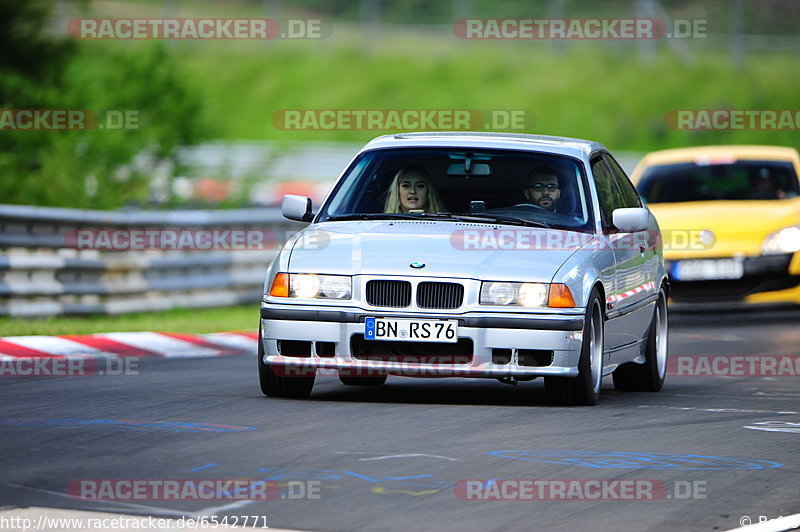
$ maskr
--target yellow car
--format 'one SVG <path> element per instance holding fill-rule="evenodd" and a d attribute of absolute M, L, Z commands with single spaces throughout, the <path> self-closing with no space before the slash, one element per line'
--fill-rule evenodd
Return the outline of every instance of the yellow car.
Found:
<path fill-rule="evenodd" d="M 649 153 L 639 162 L 632 175 L 632 180 L 660 225 L 664 241 L 664 252 L 671 283 L 671 300 L 678 302 L 742 301 L 748 303 L 800 303 L 800 159 L 796 149 L 783 147 L 731 145 L 673 149 Z"/>

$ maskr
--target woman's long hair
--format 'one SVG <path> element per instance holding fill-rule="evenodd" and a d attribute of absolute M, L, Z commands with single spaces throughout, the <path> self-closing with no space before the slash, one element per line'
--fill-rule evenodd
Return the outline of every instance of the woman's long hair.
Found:
<path fill-rule="evenodd" d="M 403 179 L 412 175 L 417 174 L 422 177 L 426 184 L 428 191 L 427 202 L 424 210 L 428 213 L 444 212 L 445 209 L 436 189 L 431 183 L 425 170 L 421 166 L 412 165 L 400 169 L 395 175 L 387 192 L 384 212 L 389 213 L 397 213 L 406 212 L 401 204 L 400 197 L 399 186 Z"/>

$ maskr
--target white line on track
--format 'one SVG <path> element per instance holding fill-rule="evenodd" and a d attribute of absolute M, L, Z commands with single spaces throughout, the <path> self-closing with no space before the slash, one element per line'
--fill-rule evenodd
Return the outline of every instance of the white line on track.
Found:
<path fill-rule="evenodd" d="M 357 460 L 363 461 L 382 460 L 386 459 L 399 458 L 422 457 L 426 457 L 449 460 L 452 461 L 457 461 L 457 459 L 438 455 L 434 455 L 418 453 L 408 453 L 406 454 L 393 454 L 385 455 L 369 458 L 360 458 Z M 379 454 L 381 453 L 367 452 L 336 452 L 336 454 Z"/>
<path fill-rule="evenodd" d="M 252 500 L 238 500 L 226 505 L 215 507 L 206 508 L 201 510 L 197 515 L 199 517 L 209 517 L 214 516 L 223 511 L 240 508 L 248 505 L 252 503 Z"/>
<path fill-rule="evenodd" d="M 769 432 L 774 432 L 793 433 L 800 434 L 800 423 L 777 421 L 765 421 L 753 423 L 752 425 L 743 426 L 743 428 Z"/>
<path fill-rule="evenodd" d="M 699 394 L 673 394 L 677 397 L 701 397 L 707 399 L 713 398 L 714 399 L 741 399 L 745 396 L 749 399 L 762 400 L 788 400 L 797 401 L 797 397 L 788 397 L 794 394 L 769 394 L 761 392 L 757 392 L 750 396 L 746 396 L 744 394 L 739 395 Z"/>
<path fill-rule="evenodd" d="M 658 408 L 685 411 L 697 411 L 715 413 L 751 413 L 785 415 L 800 415 L 800 412 L 794 411 L 776 411 L 766 410 L 746 409 L 724 408 L 707 408 L 685 407 L 681 407 L 665 405 L 637 405 L 637 408 Z"/>
<path fill-rule="evenodd" d="M 424 457 L 428 457 L 432 458 L 443 459 L 453 461 L 458 461 L 454 458 L 436 455 L 413 453 L 414 454 L 409 454 L 389 455 L 370 458 L 360 458 L 361 461 L 380 460 L 396 458 Z"/>

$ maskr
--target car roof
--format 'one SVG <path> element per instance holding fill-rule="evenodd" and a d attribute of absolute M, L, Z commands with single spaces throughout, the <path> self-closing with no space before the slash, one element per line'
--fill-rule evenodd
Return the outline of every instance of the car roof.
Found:
<path fill-rule="evenodd" d="M 606 150 L 603 145 L 596 142 L 580 139 L 564 137 L 528 134 L 512 133 L 477 132 L 413 132 L 381 136 L 371 141 L 362 148 L 361 152 L 376 149 L 414 147 L 418 148 L 423 147 L 467 148 L 476 149 L 509 149 L 525 151 L 550 153 L 570 156 L 583 159 L 596 150 Z"/>
<path fill-rule="evenodd" d="M 796 149 L 788 147 L 749 145 L 719 145 L 717 146 L 706 146 L 661 150 L 648 153 L 642 160 L 640 164 L 649 166 L 654 165 L 672 164 L 686 162 L 692 162 L 700 158 L 721 158 L 730 157 L 738 159 L 751 159 L 797 161 L 799 157 Z"/>

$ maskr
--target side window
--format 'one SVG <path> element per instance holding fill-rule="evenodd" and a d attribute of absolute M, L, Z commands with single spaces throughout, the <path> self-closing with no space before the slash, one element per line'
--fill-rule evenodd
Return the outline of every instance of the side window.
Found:
<path fill-rule="evenodd" d="M 601 214 L 602 224 L 604 228 L 608 228 L 612 227 L 612 214 L 615 209 L 624 207 L 624 200 L 614 178 L 607 165 L 603 160 L 601 156 L 597 156 L 590 161 L 592 173 L 595 181 Z"/>
<path fill-rule="evenodd" d="M 634 208 L 641 207 L 642 205 L 638 193 L 622 169 L 610 154 L 604 154 L 604 158 L 610 168 L 621 191 L 624 201 L 625 207 Z"/>

